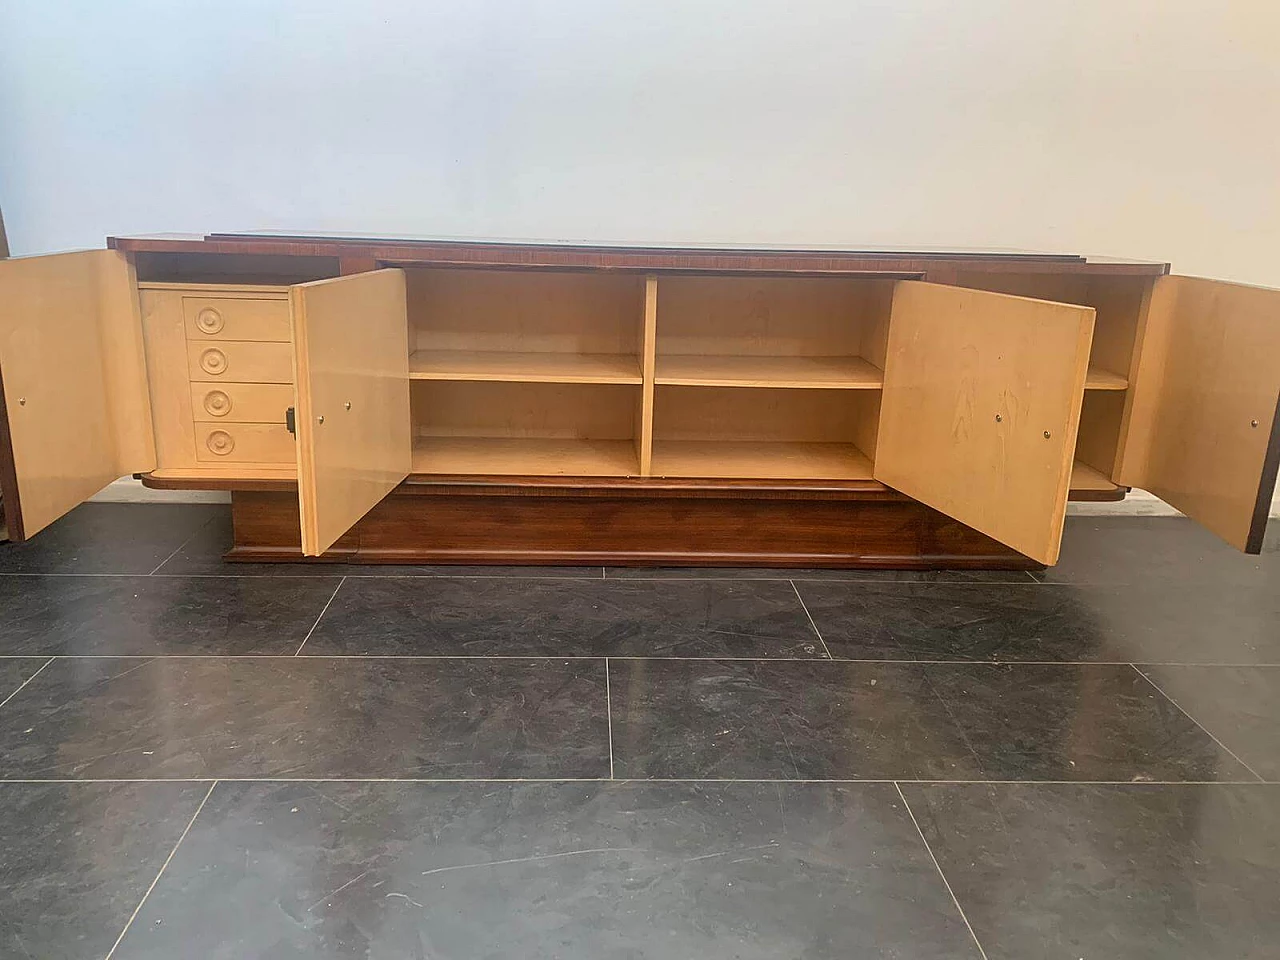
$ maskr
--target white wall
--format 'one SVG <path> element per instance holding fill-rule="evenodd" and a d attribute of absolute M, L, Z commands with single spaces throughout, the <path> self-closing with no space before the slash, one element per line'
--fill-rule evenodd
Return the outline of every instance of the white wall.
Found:
<path fill-rule="evenodd" d="M 1280 4 L 1273 0 L 948 0 L 524 0 L 394 0 L 115 0 L 0 0 L 0 201 L 15 254 L 100 245 L 106 234 L 259 228 L 654 242 L 711 241 L 808 244 L 1014 247 L 1172 260 L 1180 270 L 1280 286 Z"/>

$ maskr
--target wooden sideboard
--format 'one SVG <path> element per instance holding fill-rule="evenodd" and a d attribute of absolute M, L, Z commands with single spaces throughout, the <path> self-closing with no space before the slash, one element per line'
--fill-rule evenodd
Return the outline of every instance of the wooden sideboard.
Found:
<path fill-rule="evenodd" d="M 153 487 L 232 490 L 235 559 L 368 562 L 575 563 L 1027 568 L 1056 563 L 1067 499 L 1121 499 L 1129 486 L 1150 490 L 1242 550 L 1259 550 L 1280 455 L 1280 291 L 1168 275 L 1167 265 L 1040 255 L 708 248 L 658 248 L 244 234 L 110 239 L 105 250 L 0 261 L 0 483 L 9 538 L 26 539 L 119 476 L 135 473 Z"/>

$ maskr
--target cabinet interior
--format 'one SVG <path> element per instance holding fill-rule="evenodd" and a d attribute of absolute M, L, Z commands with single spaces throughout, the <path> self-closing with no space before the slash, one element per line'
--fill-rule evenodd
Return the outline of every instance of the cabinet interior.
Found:
<path fill-rule="evenodd" d="M 655 279 L 633 272 L 432 267 L 405 267 L 414 475 L 590 476 L 823 480 L 867 480 L 873 477 L 882 388 L 895 280 L 877 276 L 698 274 L 663 275 Z M 1071 488 L 1079 494 L 1109 495 L 1118 451 L 1137 334 L 1151 278 L 960 272 L 957 285 L 1095 307 L 1097 312 Z"/>
<path fill-rule="evenodd" d="M 1130 383 L 1136 371 L 1136 343 L 1154 280 L 1147 276 L 1091 276 L 1064 274 L 1000 274 L 960 272 L 957 284 L 989 291 L 1094 307 L 1096 314 L 1084 399 L 1082 406 L 1071 489 L 1078 493 L 1110 493 L 1118 489 L 1112 478 L 1119 452 L 1126 401 Z"/>

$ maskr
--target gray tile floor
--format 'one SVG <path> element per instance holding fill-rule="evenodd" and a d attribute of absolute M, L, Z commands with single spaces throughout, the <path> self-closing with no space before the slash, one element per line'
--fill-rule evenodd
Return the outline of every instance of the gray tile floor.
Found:
<path fill-rule="evenodd" d="M 851 958 L 1276 958 L 1280 953 L 1280 551 L 1244 558 L 1182 519 L 1071 519 L 1060 566 L 1041 574 L 890 574 L 874 572 L 224 565 L 229 522 L 222 506 L 86 505 L 27 545 L 0 549 L 0 958 Z"/>

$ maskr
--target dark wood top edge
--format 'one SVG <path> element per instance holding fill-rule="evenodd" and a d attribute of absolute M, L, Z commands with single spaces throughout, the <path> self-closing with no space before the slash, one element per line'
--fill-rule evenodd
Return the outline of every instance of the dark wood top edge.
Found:
<path fill-rule="evenodd" d="M 9 541 L 18 542 L 25 540 L 25 531 L 21 507 L 15 459 L 6 400 L 4 392 L 2 371 L 0 371 L 0 502 L 0 507 Z"/>
<path fill-rule="evenodd" d="M 311 257 L 368 258 L 382 265 L 445 264 L 454 266 L 607 269 L 638 271 L 691 271 L 864 272 L 923 275 L 945 268 L 1007 272 L 1084 273 L 1122 275 L 1160 275 L 1168 272 L 1168 264 L 1090 261 L 1078 256 L 944 253 L 747 250 L 688 248 L 637 248 L 502 244 L 481 242 L 439 241 L 384 242 L 376 241 L 224 237 L 213 235 L 207 238 L 110 237 L 107 246 L 127 252 L 260 255 Z"/>
<path fill-rule="evenodd" d="M 1278 397 L 1262 471 L 1249 531 L 1247 537 L 1245 550 L 1246 554 L 1259 555 L 1262 550 L 1278 475 L 1280 475 L 1280 397 Z"/>
<path fill-rule="evenodd" d="M 239 233 L 216 232 L 205 235 L 203 241 L 278 242 L 324 243 L 347 247 L 391 246 L 413 248 L 482 248 L 490 250 L 565 250 L 590 253 L 697 254 L 720 256 L 861 256 L 877 258 L 943 259 L 947 260 L 1002 259 L 1021 261 L 1086 261 L 1081 255 L 999 250 L 964 250 L 817 246 L 811 247 L 780 245 L 753 246 L 749 245 L 582 243 L 563 241 L 409 237 L 333 236 L 311 234 Z"/>

